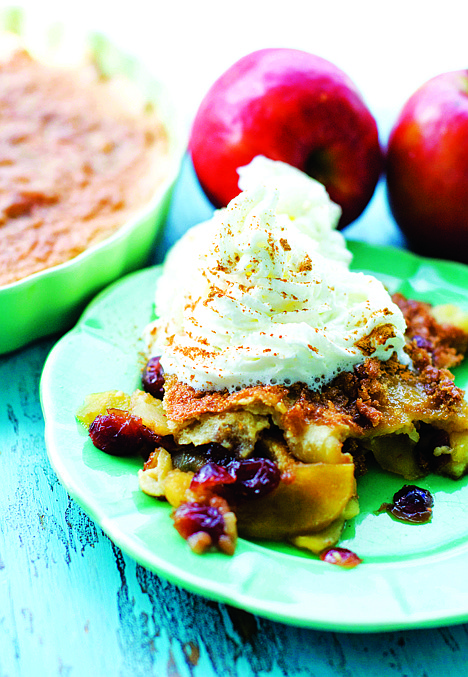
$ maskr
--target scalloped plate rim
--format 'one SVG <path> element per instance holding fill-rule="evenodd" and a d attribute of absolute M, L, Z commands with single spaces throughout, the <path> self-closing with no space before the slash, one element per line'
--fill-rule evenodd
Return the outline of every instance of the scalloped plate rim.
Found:
<path fill-rule="evenodd" d="M 77 325 L 60 340 L 52 350 L 46 362 L 41 381 L 41 400 L 44 412 L 46 445 L 50 461 L 62 483 L 69 493 L 114 542 L 139 563 L 175 584 L 219 602 L 232 604 L 273 620 L 310 628 L 352 632 L 364 632 L 429 627 L 463 622 L 468 620 L 468 582 L 463 592 L 463 601 L 455 608 L 433 610 L 414 610 L 406 615 L 403 608 L 390 611 L 379 609 L 365 619 L 358 613 L 351 619 L 349 609 L 343 618 L 339 611 L 307 610 L 302 601 L 281 602 L 247 592 L 217 580 L 209 580 L 187 568 L 187 562 L 205 560 L 208 569 L 227 566 L 225 556 L 214 553 L 202 558 L 188 553 L 186 543 L 180 538 L 181 562 L 175 565 L 166 559 L 164 552 L 151 550 L 119 525 L 118 520 L 109 518 L 106 508 L 95 495 L 90 498 L 83 494 L 83 490 L 70 475 L 69 460 L 57 445 L 57 423 L 53 413 L 62 406 L 56 396 L 54 374 L 67 353 L 69 342 L 84 332 L 99 342 L 99 331 L 89 332 L 84 323 L 95 314 L 110 296 L 124 291 L 129 285 L 158 274 L 160 267 L 156 266 L 135 272 L 112 284 L 96 296 L 83 313 Z M 230 562 L 240 561 L 247 556 L 258 564 L 273 563 L 281 570 L 287 565 L 301 569 L 307 561 L 312 579 L 323 576 L 336 582 L 339 597 L 341 587 L 362 578 L 361 572 L 367 570 L 373 583 L 384 587 L 396 572 L 398 574 L 403 565 L 396 563 L 373 564 L 365 562 L 355 570 L 347 571 L 332 567 L 326 568 L 315 560 L 302 557 L 294 558 L 287 554 L 268 550 L 260 545 L 239 539 L 238 549 Z M 390 246 L 369 245 L 363 242 L 349 241 L 351 251 L 380 256 L 388 254 L 418 265 L 423 264 L 433 268 L 455 270 L 465 276 L 468 289 L 468 266 L 443 260 L 424 259 L 413 253 Z M 460 559 L 465 559 L 468 554 L 468 543 L 458 546 L 444 556 L 425 557 L 436 567 Z M 404 567 L 406 574 L 417 568 L 417 562 L 409 562 Z M 68 425 L 71 430 L 78 428 L 73 417 Z M 76 435 L 79 439 L 75 443 L 82 446 L 86 436 Z M 378 275 L 378 265 L 374 270 Z M 179 538 L 175 531 L 174 538 Z"/>

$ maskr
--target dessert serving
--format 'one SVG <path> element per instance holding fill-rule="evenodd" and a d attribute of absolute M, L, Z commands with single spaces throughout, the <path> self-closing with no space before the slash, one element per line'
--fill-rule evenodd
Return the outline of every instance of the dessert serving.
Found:
<path fill-rule="evenodd" d="M 0 287 L 67 261 L 110 236 L 148 203 L 168 174 L 168 136 L 163 124 L 143 96 L 122 77 L 105 78 L 91 63 L 73 68 L 48 64 L 34 58 L 22 47 L 16 46 L 0 63 L 0 144 L 2 148 L 0 167 Z"/>
<path fill-rule="evenodd" d="M 286 164 L 258 157 L 240 171 L 241 194 L 211 219 L 189 231 L 171 250 L 156 288 L 156 321 L 147 328 L 148 353 L 142 388 L 129 395 L 118 390 L 90 395 L 78 413 L 96 447 L 113 454 L 141 453 L 146 460 L 139 476 L 141 490 L 173 505 L 174 524 L 196 553 L 215 547 L 232 554 L 238 533 L 245 538 L 286 541 L 320 554 L 338 541 L 345 521 L 358 513 L 357 479 L 372 456 L 383 468 L 412 481 L 433 471 L 457 478 L 467 472 L 468 406 L 449 369 L 459 363 L 468 347 L 465 316 L 451 307 L 437 308 L 396 295 L 392 298 L 376 278 L 349 270 L 350 256 L 341 234 L 335 230 L 340 214 L 321 184 Z"/>

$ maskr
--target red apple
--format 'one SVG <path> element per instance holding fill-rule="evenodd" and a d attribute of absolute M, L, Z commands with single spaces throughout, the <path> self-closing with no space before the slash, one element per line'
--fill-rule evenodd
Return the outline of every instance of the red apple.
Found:
<path fill-rule="evenodd" d="M 189 147 L 197 176 L 204 191 L 216 207 L 224 206 L 239 193 L 237 168 L 247 164 L 258 154 L 291 164 L 323 183 L 332 199 L 342 207 L 341 227 L 356 219 L 371 199 L 382 168 L 382 155 L 376 123 L 356 87 L 343 71 L 326 60 L 303 51 L 285 48 L 271 48 L 257 51 L 242 58 L 226 71 L 212 86 L 201 103 L 192 126 Z"/>
<path fill-rule="evenodd" d="M 387 190 L 390 207 L 396 221 L 408 238 L 410 246 L 418 252 L 438 257 L 468 261 L 468 70 L 440 74 L 422 85 L 405 104 L 390 134 L 387 157 Z"/>

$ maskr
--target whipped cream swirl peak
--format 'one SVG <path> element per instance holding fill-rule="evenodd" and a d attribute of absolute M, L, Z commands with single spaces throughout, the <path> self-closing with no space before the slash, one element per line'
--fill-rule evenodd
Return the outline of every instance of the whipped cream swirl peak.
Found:
<path fill-rule="evenodd" d="M 323 186 L 298 170 L 283 163 L 258 157 L 239 171 L 241 192 L 226 208 L 216 211 L 212 219 L 189 230 L 174 246 L 168 255 L 156 291 L 156 309 L 159 319 L 147 331 L 151 355 L 161 355 L 163 369 L 199 390 L 233 390 L 254 385 L 305 383 L 310 389 L 319 389 L 341 371 L 349 371 L 370 356 L 386 361 L 395 350 L 401 361 L 408 361 L 403 351 L 405 324 L 403 316 L 381 283 L 371 276 L 349 271 L 351 255 L 341 234 L 335 230 L 340 214 L 340 208 L 331 202 Z"/>

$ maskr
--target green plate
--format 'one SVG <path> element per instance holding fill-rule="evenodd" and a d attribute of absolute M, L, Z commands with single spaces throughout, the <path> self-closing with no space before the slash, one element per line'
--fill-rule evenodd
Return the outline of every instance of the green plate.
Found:
<path fill-rule="evenodd" d="M 138 386 L 143 357 L 142 329 L 152 317 L 154 287 L 159 268 L 151 268 L 132 274 L 102 292 L 87 309 L 76 327 L 54 347 L 43 370 L 41 395 L 46 424 L 46 443 L 51 463 L 68 492 L 115 543 L 144 566 L 188 590 L 222 602 L 226 602 L 271 619 L 307 627 L 343 631 L 369 631 L 423 627 L 468 621 L 468 578 L 465 574 L 468 561 L 468 478 L 458 481 L 432 476 L 418 483 L 432 492 L 435 498 L 433 519 L 428 525 L 409 525 L 392 520 L 386 513 L 375 514 L 382 502 L 389 501 L 404 482 L 401 478 L 373 469 L 358 482 L 361 514 L 347 525 L 341 544 L 359 554 L 365 561 L 355 569 L 344 570 L 287 546 L 240 539 L 233 558 L 217 553 L 196 557 L 172 526 L 170 507 L 140 492 L 136 474 L 141 462 L 110 457 L 94 448 L 74 414 L 88 393 L 112 389 L 131 391 Z M 399 290 L 411 297 L 435 302 L 454 302 L 467 309 L 468 266 L 424 259 L 400 250 L 351 242 L 355 269 L 370 271 L 383 280 L 392 292 Z M 457 369 L 456 380 L 463 387 L 468 386 L 468 364 Z"/>

